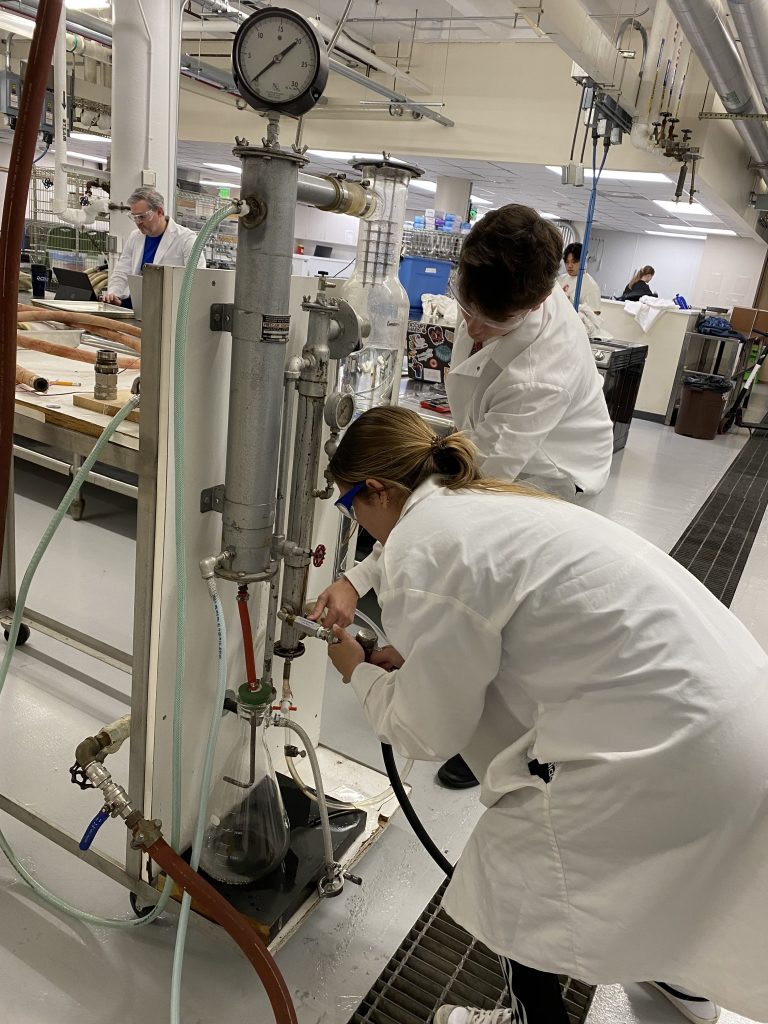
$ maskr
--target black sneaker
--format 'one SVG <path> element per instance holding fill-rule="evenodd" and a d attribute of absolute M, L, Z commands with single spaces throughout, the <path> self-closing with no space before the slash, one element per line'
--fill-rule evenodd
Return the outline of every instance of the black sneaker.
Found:
<path fill-rule="evenodd" d="M 457 754 L 451 758 L 440 767 L 437 773 L 437 779 L 444 787 L 457 789 L 470 788 L 479 784 L 477 779 L 461 756 Z"/>

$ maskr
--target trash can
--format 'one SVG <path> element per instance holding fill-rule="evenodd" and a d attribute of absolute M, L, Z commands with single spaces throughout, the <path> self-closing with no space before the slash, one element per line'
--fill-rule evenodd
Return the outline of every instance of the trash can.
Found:
<path fill-rule="evenodd" d="M 687 376 L 683 379 L 681 399 L 674 430 L 678 434 L 703 439 L 713 439 L 717 434 L 719 425 L 725 413 L 729 393 L 732 389 L 733 383 L 729 378 L 713 375 Z"/>

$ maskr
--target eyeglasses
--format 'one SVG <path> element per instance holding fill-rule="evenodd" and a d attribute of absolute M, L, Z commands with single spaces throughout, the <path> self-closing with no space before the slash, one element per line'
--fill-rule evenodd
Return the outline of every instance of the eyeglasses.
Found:
<path fill-rule="evenodd" d="M 154 215 L 156 211 L 151 210 L 145 212 L 134 214 L 129 212 L 128 217 L 136 223 L 140 223 L 150 217 Z"/>
<path fill-rule="evenodd" d="M 335 503 L 336 509 L 345 517 L 354 521 L 358 520 L 353 505 L 354 498 L 364 491 L 366 487 L 365 482 L 361 482 L 354 485 L 344 494 L 340 496 Z"/>
<path fill-rule="evenodd" d="M 503 322 L 490 319 L 472 309 L 460 296 L 457 278 L 454 276 L 449 280 L 448 293 L 456 302 L 466 320 L 474 320 L 488 327 L 508 332 L 523 322 L 532 310 L 525 310 L 512 315 Z"/>

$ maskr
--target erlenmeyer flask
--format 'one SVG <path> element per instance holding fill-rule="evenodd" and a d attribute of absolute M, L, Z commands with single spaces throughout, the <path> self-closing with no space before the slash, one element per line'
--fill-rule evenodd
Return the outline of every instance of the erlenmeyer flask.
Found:
<path fill-rule="evenodd" d="M 265 735 L 270 719 L 272 690 L 251 692 L 244 684 L 238 694 L 236 740 L 212 789 L 208 807 L 208 825 L 200 861 L 201 868 L 213 878 L 229 884 L 246 885 L 272 872 L 283 860 L 290 846 L 290 826 L 277 783 Z"/>

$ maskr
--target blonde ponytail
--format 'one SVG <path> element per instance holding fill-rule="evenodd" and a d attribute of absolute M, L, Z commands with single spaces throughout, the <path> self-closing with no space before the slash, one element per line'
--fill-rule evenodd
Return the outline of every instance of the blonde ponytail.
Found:
<path fill-rule="evenodd" d="M 410 494 L 431 477 L 437 477 L 441 485 L 451 490 L 465 489 L 504 492 L 540 496 L 548 496 L 532 486 L 484 478 L 477 465 L 477 450 L 474 444 L 460 432 L 440 437 L 414 412 L 398 407 L 379 407 L 365 412 L 347 430 L 329 464 L 330 475 L 343 490 L 370 478 Z"/>

